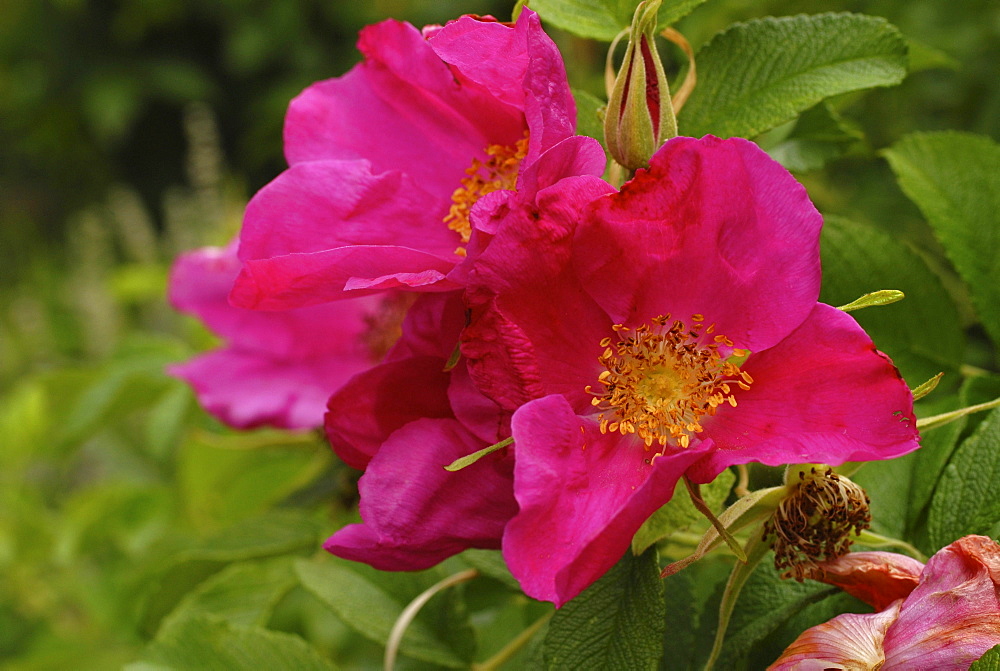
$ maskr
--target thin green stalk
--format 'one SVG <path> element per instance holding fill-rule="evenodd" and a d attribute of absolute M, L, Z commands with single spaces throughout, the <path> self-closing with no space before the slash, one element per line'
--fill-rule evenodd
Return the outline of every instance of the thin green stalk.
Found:
<path fill-rule="evenodd" d="M 534 636 L 548 621 L 554 615 L 554 611 L 540 618 L 514 638 L 497 653 L 492 657 L 480 663 L 476 663 L 471 666 L 472 671 L 494 671 L 511 658 L 531 640 Z"/>

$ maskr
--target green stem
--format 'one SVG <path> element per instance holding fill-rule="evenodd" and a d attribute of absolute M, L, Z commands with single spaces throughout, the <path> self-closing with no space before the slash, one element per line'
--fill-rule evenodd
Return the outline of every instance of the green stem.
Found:
<path fill-rule="evenodd" d="M 406 606 L 392 628 L 386 647 L 384 658 L 384 671 L 393 671 L 400 645 L 407 629 L 423 606 L 437 593 L 454 585 L 471 580 L 480 574 L 476 569 L 469 569 L 450 576 L 440 581 L 423 592 Z"/>
<path fill-rule="evenodd" d="M 951 422 L 973 413 L 1000 407 L 1000 397 L 992 401 L 959 409 L 957 410 L 919 419 L 917 421 L 917 428 L 924 431 L 943 426 Z"/>
<path fill-rule="evenodd" d="M 904 541 L 897 539 L 881 535 L 864 529 L 856 538 L 856 541 L 861 544 L 873 547 L 897 547 L 903 549 L 906 553 L 922 562 L 926 563 L 928 558 L 914 546 Z"/>
<path fill-rule="evenodd" d="M 476 663 L 471 666 L 472 671 L 493 671 L 499 668 L 512 657 L 531 640 L 534 636 L 548 621 L 553 616 L 554 611 L 540 618 L 514 638 L 497 653 L 492 657 L 480 663 Z"/>
<path fill-rule="evenodd" d="M 483 457 L 493 452 L 513 444 L 513 438 L 510 437 L 478 451 L 460 458 L 443 468 L 448 471 L 454 472 L 462 469 L 474 463 Z"/>

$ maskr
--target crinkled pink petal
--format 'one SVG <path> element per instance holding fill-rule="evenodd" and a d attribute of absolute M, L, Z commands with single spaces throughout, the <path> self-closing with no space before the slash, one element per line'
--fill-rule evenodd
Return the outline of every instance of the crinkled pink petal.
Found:
<path fill-rule="evenodd" d="M 376 363 L 385 352 L 373 347 L 370 317 L 382 311 L 387 298 L 363 297 L 333 304 L 280 312 L 251 311 L 229 306 L 227 296 L 240 267 L 233 243 L 224 248 L 203 248 L 180 256 L 171 271 L 170 298 L 177 309 L 199 316 L 209 328 L 226 340 L 224 348 L 169 368 L 169 372 L 190 382 L 204 408 L 230 426 L 245 428 L 266 425 L 297 429 L 321 426 L 327 397 L 350 377 Z"/>
<path fill-rule="evenodd" d="M 918 584 L 924 564 L 908 556 L 889 552 L 872 551 L 868 552 L 852 552 L 837 558 L 820 563 L 808 574 L 809 578 L 839 587 L 846 592 L 879 610 L 885 609 L 892 603 L 908 596 Z"/>
<path fill-rule="evenodd" d="M 699 456 L 700 449 L 708 449 L 710 441 L 703 442 L 701 448 L 681 451 L 653 459 L 640 440 L 615 434 L 602 434 L 595 421 L 577 416 L 564 397 L 552 395 L 531 402 L 516 411 L 511 423 L 516 453 L 514 492 L 520 510 L 507 526 L 502 551 L 510 569 L 528 595 L 562 605 L 600 577 L 629 549 L 632 537 L 646 519 L 671 498 L 675 485 L 687 466 Z"/>
<path fill-rule="evenodd" d="M 894 458 L 918 448 L 918 434 L 912 408 L 912 394 L 889 359 L 877 351 L 866 333 L 848 314 L 826 305 L 816 303 L 813 311 L 797 330 L 773 348 L 751 355 L 741 367 L 754 378 L 749 391 L 736 391 L 737 407 L 722 407 L 712 419 L 704 421 L 705 434 L 715 441 L 717 449 L 696 465 L 689 474 L 697 482 L 708 482 L 729 465 L 755 461 L 771 465 L 814 462 L 838 465 L 848 461 L 867 461 Z"/>
<path fill-rule="evenodd" d="M 985 536 L 967 536 L 942 549 L 928 561 L 920 583 L 903 603 L 897 620 L 890 628 L 885 639 L 886 663 L 883 670 L 906 669 L 966 669 L 989 649 L 1000 644 L 1000 544 Z"/>
<path fill-rule="evenodd" d="M 469 299 L 474 305 L 472 322 L 463 334 L 462 353 L 469 360 L 470 374 L 485 394 L 511 412 L 528 400 L 552 393 L 564 393 L 578 410 L 589 408 L 590 396 L 584 388 L 595 381 L 602 339 L 610 329 L 610 322 L 575 279 L 570 257 L 573 226 L 583 204 L 610 191 L 610 186 L 598 179 L 581 177 L 561 181 L 558 185 L 539 191 L 537 208 L 524 206 L 508 211 L 492 240 L 475 259 L 469 280 Z"/>
<path fill-rule="evenodd" d="M 598 200 L 577 232 L 576 261 L 584 286 L 616 322 L 634 325 L 664 313 L 686 322 L 698 313 L 739 346 L 758 352 L 775 344 L 798 326 L 812 310 L 820 287 L 819 236 L 822 220 L 803 188 L 789 173 L 753 143 L 737 138 L 722 140 L 709 136 L 702 139 L 679 137 L 670 140 L 652 157 L 650 169 L 641 171 L 614 196 Z"/>
<path fill-rule="evenodd" d="M 512 458 L 498 452 L 454 473 L 443 468 L 456 459 L 486 446 L 454 420 L 421 419 L 402 428 L 390 437 L 372 460 L 359 482 L 361 524 L 348 525 L 327 540 L 324 547 L 337 556 L 367 563 L 380 570 L 417 570 L 426 568 L 468 548 L 497 548 L 506 523 L 517 510 L 512 494 Z"/>
<path fill-rule="evenodd" d="M 391 433 L 409 423 L 422 418 L 449 418 L 453 416 L 447 395 L 449 375 L 444 371 L 446 360 L 438 357 L 422 356 L 390 361 L 374 367 L 352 378 L 329 397 L 325 422 L 326 433 L 332 447 L 340 458 L 353 468 L 364 469 Z"/>
<path fill-rule="evenodd" d="M 870 614 L 842 614 L 822 624 L 809 628 L 794 641 L 767 670 L 772 671 L 829 671 L 837 669 L 848 671 L 868 671 L 879 668 L 884 669 L 889 667 L 880 666 L 884 660 L 883 642 L 887 630 L 895 620 L 899 612 L 901 601 L 897 601 L 884 611 Z"/>

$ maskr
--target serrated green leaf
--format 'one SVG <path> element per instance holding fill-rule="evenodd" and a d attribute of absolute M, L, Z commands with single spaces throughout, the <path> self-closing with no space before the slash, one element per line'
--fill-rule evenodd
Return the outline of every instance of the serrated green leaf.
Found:
<path fill-rule="evenodd" d="M 530 0 L 528 6 L 539 14 L 544 21 L 579 36 L 609 42 L 622 30 L 629 26 L 639 0 Z M 664 0 L 658 13 L 658 26 L 663 27 L 671 25 L 692 11 L 706 0 Z"/>
<path fill-rule="evenodd" d="M 407 603 L 398 600 L 379 585 L 337 561 L 327 558 L 321 563 L 299 560 L 295 565 L 295 569 L 303 586 L 334 612 L 345 624 L 372 641 L 385 645 L 393 626 Z M 469 661 L 441 640 L 426 620 L 425 611 L 421 612 L 408 628 L 401 642 L 400 651 L 408 656 L 451 668 L 465 668 Z"/>
<path fill-rule="evenodd" d="M 988 651 L 978 660 L 971 665 L 969 671 L 1000 671 L 1000 644 L 992 648 Z"/>
<path fill-rule="evenodd" d="M 180 620 L 165 630 L 141 653 L 140 660 L 125 667 L 126 671 L 186 671 L 192 669 L 213 669 L 232 671 L 256 671 L 260 669 L 271 671 L 331 671 L 336 667 L 298 636 L 260 628 L 236 626 L 206 616 Z"/>
<path fill-rule="evenodd" d="M 667 603 L 663 642 L 663 655 L 659 669 L 677 670 L 690 668 L 694 661 L 694 654 L 696 647 L 696 641 L 694 624 L 699 614 L 697 608 L 692 572 L 683 571 L 663 579 L 665 604 Z"/>
<path fill-rule="evenodd" d="M 873 339 L 877 347 L 891 357 L 906 379 L 916 382 L 925 380 L 941 371 L 955 371 L 962 362 L 965 340 L 956 307 L 940 282 L 921 257 L 894 238 L 877 230 L 837 217 L 827 216 L 821 240 L 821 256 L 824 272 L 820 301 L 834 305 L 844 304 L 869 291 L 890 287 L 903 291 L 907 299 L 891 305 L 851 314 Z"/>
<path fill-rule="evenodd" d="M 1000 145 L 987 137 L 955 132 L 911 134 L 884 152 L 904 192 L 920 208 L 959 274 L 968 286 L 979 317 L 994 343 L 1000 345 L 1000 267 Z"/>
<path fill-rule="evenodd" d="M 662 655 L 661 643 L 665 628 L 665 607 L 663 586 L 659 578 L 655 550 L 649 550 L 637 558 L 629 553 L 599 580 L 560 609 L 551 620 L 543 645 L 545 667 L 551 669 L 654 669 Z"/>
<path fill-rule="evenodd" d="M 206 616 L 224 621 L 231 625 L 262 626 L 267 623 L 275 606 L 298 582 L 292 570 L 292 560 L 289 556 L 276 559 L 241 563 L 231 565 L 207 579 L 186 595 L 165 621 L 163 626 L 168 628 L 176 621 Z"/>
<path fill-rule="evenodd" d="M 723 137 L 753 137 L 786 122 L 830 96 L 873 87 L 897 85 L 906 74 L 906 44 L 897 29 L 883 19 L 855 14 L 824 14 L 820 15 L 760 19 L 733 26 L 715 37 L 696 54 L 698 84 L 679 116 L 680 133 L 697 137 L 710 133 Z"/>
<path fill-rule="evenodd" d="M 975 432 L 958 447 L 944 471 L 931 503 L 928 520 L 928 532 L 931 545 L 937 548 L 942 547 L 965 535 L 987 533 L 1000 522 L 1000 498 L 996 493 L 996 484 L 1000 479 L 1000 408 L 991 412 Z"/>
<path fill-rule="evenodd" d="M 668 537 L 676 532 L 685 530 L 693 524 L 706 518 L 697 510 L 691 501 L 687 488 L 678 486 L 671 500 L 652 515 L 642 526 L 633 538 L 632 545 L 633 553 L 640 554 L 657 541 Z M 732 487 L 735 477 L 731 471 L 725 470 L 712 482 L 701 486 L 701 494 L 706 504 L 715 512 L 720 510 Z"/>
<path fill-rule="evenodd" d="M 726 638 L 714 668 L 726 671 L 751 668 L 748 664 L 754 646 L 759 643 L 808 606 L 835 594 L 840 590 L 810 581 L 802 583 L 782 579 L 766 557 L 756 568 L 744 584 L 729 623 Z"/>
<path fill-rule="evenodd" d="M 957 444 L 958 439 L 967 423 L 963 419 L 921 434 L 921 447 L 914 453 L 913 476 L 909 493 L 910 505 L 908 525 L 910 529 L 916 528 L 919 520 L 924 517 L 940 477 Z M 930 406 L 926 414 L 935 414 L 959 408 L 959 401 L 952 396 L 932 404 L 924 403 Z M 928 551 L 933 549 L 926 547 L 921 549 Z"/>

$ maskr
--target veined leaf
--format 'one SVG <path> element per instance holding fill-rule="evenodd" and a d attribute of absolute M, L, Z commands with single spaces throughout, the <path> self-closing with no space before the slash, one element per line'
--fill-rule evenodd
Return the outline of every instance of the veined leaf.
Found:
<path fill-rule="evenodd" d="M 899 84 L 907 73 L 906 43 L 896 28 L 881 18 L 852 14 L 824 14 L 820 15 L 760 19 L 736 25 L 715 37 L 697 53 L 698 84 L 678 118 L 681 134 L 697 137 L 710 133 L 723 137 L 753 137 L 786 122 L 830 96 L 873 87 Z"/>
<path fill-rule="evenodd" d="M 541 16 L 543 20 L 562 29 L 583 37 L 609 42 L 622 30 L 630 25 L 639 0 L 531 0 L 529 6 Z M 658 14 L 658 26 L 663 27 L 669 26 L 688 14 L 706 0 L 664 0 Z"/>

